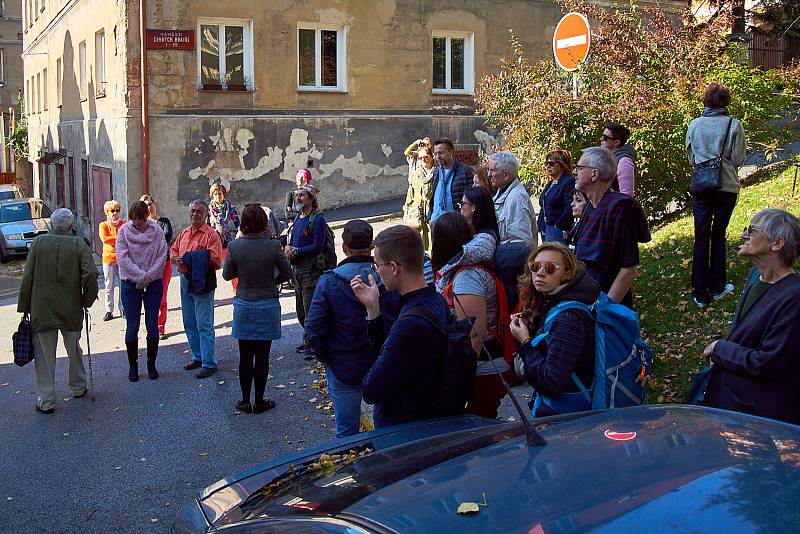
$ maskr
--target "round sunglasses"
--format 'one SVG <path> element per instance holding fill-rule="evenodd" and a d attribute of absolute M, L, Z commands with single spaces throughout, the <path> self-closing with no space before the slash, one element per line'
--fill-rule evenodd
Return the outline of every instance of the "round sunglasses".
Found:
<path fill-rule="evenodd" d="M 552 262 L 545 262 L 533 261 L 528 264 L 528 268 L 532 274 L 538 274 L 543 267 L 546 274 L 553 275 L 556 271 L 562 267 L 560 265 Z"/>

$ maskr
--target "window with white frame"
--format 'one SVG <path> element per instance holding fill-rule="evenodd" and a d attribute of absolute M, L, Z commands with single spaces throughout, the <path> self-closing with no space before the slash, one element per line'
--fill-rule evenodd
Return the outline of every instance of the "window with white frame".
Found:
<path fill-rule="evenodd" d="M 4 49 L 0 49 L 0 81 L 5 81 L 5 51 Z"/>
<path fill-rule="evenodd" d="M 87 64 L 87 57 L 86 42 L 82 41 L 79 45 L 79 80 L 80 96 L 81 100 L 85 100 L 88 96 L 88 87 Z"/>
<path fill-rule="evenodd" d="M 105 96 L 106 92 L 105 51 L 105 33 L 102 29 L 95 33 L 95 77 L 95 93 L 97 97 Z"/>
<path fill-rule="evenodd" d="M 48 110 L 48 73 L 47 68 L 44 68 L 42 72 L 42 90 L 43 108 L 44 112 Z"/>
<path fill-rule="evenodd" d="M 254 82 L 252 21 L 235 19 L 198 19 L 198 83 L 198 89 L 246 90 L 251 91 L 255 89 Z"/>
<path fill-rule="evenodd" d="M 310 90 L 315 91 L 331 91 L 346 92 L 347 88 L 346 79 L 346 28 L 338 28 L 309 24 L 299 24 L 298 29 L 298 77 L 297 87 L 298 91 Z"/>
<path fill-rule="evenodd" d="M 432 78 L 432 88 L 434 94 L 474 94 L 474 34 L 459 32 L 434 32 L 432 44 L 432 65 L 433 69 Z"/>
<path fill-rule="evenodd" d="M 62 59 L 58 58 L 56 61 L 56 105 L 61 108 L 62 102 L 62 78 L 63 74 Z"/>

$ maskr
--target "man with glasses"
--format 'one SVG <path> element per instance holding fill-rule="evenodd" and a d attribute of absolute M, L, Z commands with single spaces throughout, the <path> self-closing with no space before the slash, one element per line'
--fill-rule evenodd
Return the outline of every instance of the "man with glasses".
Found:
<path fill-rule="evenodd" d="M 606 125 L 600 138 L 600 146 L 611 151 L 617 163 L 617 168 L 616 175 L 611 184 L 611 189 L 633 197 L 635 190 L 636 164 L 636 154 L 634 148 L 627 142 L 630 135 L 630 130 L 621 124 L 615 123 L 611 123 Z"/>
<path fill-rule="evenodd" d="M 471 167 L 455 159 L 454 152 L 454 143 L 449 139 L 443 138 L 435 141 L 433 151 L 434 160 L 437 166 L 433 176 L 432 183 L 433 198 L 431 203 L 430 220 L 431 226 L 442 213 L 457 211 L 456 205 L 461 199 L 465 191 L 473 186 L 473 171 Z"/>
<path fill-rule="evenodd" d="M 612 299 L 632 308 L 631 284 L 637 275 L 636 267 L 639 263 L 638 243 L 641 221 L 641 209 L 630 196 L 609 189 L 618 165 L 609 149 L 599 147 L 591 147 L 583 150 L 578 164 L 574 166 L 577 190 L 584 192 L 594 207 L 586 217 L 576 241 L 576 256 L 585 263 L 586 271 Z"/>
<path fill-rule="evenodd" d="M 367 310 L 368 333 L 373 353 L 377 358 L 364 378 L 362 385 L 363 398 L 367 403 L 375 405 L 374 416 L 376 429 L 426 418 L 430 416 L 432 395 L 440 379 L 446 350 L 447 338 L 428 320 L 406 312 L 420 310 L 435 317 L 441 325 L 448 325 L 448 310 L 444 299 L 428 285 L 423 274 L 423 252 L 422 241 L 418 233 L 405 225 L 397 225 L 380 232 L 374 242 L 374 254 L 375 268 L 387 290 L 401 294 L 401 309 L 398 317 L 387 332 L 378 284 L 371 274 L 366 284 L 361 276 L 354 276 L 350 284 L 355 295 Z"/>

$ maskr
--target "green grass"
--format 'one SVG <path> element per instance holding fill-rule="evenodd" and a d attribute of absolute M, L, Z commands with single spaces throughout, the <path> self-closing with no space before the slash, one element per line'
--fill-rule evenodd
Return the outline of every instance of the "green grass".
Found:
<path fill-rule="evenodd" d="M 635 283 L 635 309 L 640 312 L 642 335 L 654 349 L 654 370 L 649 392 L 650 403 L 683 402 L 693 375 L 706 363 L 701 353 L 707 344 L 726 335 L 745 279 L 753 263 L 737 254 L 742 229 L 749 224 L 753 215 L 763 208 L 778 207 L 800 215 L 800 184 L 793 198 L 792 191 L 795 168 L 784 165 L 754 174 L 742 189 L 727 231 L 728 281 L 736 286 L 735 293 L 701 311 L 692 302 L 690 279 L 693 245 L 693 219 L 690 210 L 655 230 L 652 241 L 642 247 L 638 278 Z"/>

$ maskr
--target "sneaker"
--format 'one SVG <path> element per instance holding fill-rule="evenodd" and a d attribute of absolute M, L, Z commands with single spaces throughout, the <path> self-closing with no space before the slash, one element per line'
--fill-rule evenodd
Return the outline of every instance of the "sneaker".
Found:
<path fill-rule="evenodd" d="M 250 402 L 242 400 L 243 401 L 239 401 L 236 405 L 236 410 L 242 413 L 244 413 L 249 414 L 253 412 L 253 407 Z"/>
<path fill-rule="evenodd" d="M 197 369 L 201 367 L 201 362 L 197 360 L 192 360 L 189 364 L 185 365 L 184 368 L 185 370 L 189 371 Z"/>
<path fill-rule="evenodd" d="M 696 306 L 700 309 L 703 309 L 707 307 L 709 303 L 699 301 L 696 297 L 693 297 L 694 302 Z"/>
<path fill-rule="evenodd" d="M 297 353 L 311 353 L 311 347 L 309 343 L 308 342 L 304 342 L 304 343 L 294 348 Z"/>
<path fill-rule="evenodd" d="M 159 339 L 162 340 L 166 340 L 168 337 L 169 336 L 165 333 L 163 332 L 159 334 Z"/>
<path fill-rule="evenodd" d="M 711 295 L 714 301 L 718 301 L 722 299 L 727 295 L 733 293 L 734 289 L 734 285 L 730 283 L 728 283 L 722 292 L 715 294 Z"/>
<path fill-rule="evenodd" d="M 103 321 L 109 321 L 113 319 L 113 316 L 111 312 L 106 312 L 103 318 Z"/>
<path fill-rule="evenodd" d="M 211 376 L 217 372 L 217 368 L 202 368 L 200 372 L 196 375 L 198 379 L 203 379 L 207 378 Z"/>

